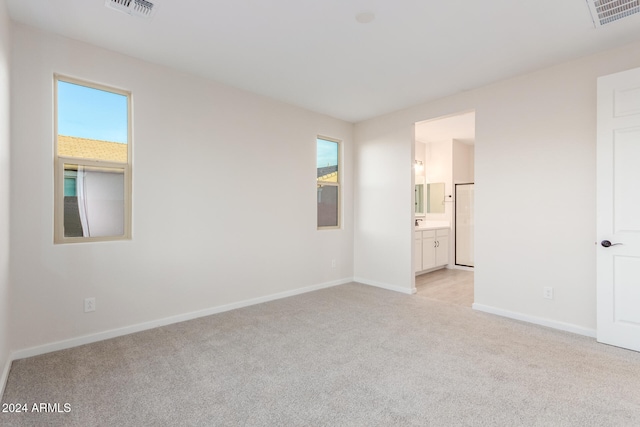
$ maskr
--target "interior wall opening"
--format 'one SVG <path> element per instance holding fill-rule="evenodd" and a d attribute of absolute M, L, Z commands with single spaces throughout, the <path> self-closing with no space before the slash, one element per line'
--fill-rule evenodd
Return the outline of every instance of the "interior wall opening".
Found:
<path fill-rule="evenodd" d="M 470 307 L 473 303 L 474 239 L 475 159 L 475 111 L 467 111 L 415 123 L 414 178 L 414 261 L 415 286 L 417 293 L 427 297 Z"/>

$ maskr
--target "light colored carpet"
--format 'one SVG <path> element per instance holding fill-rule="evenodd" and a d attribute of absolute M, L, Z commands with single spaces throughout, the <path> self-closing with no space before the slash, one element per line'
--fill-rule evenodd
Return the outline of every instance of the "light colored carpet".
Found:
<path fill-rule="evenodd" d="M 637 426 L 640 422 L 640 354 L 595 343 L 592 339 L 481 313 L 463 307 L 356 284 L 349 284 L 14 362 L 11 369 L 3 403 L 70 402 L 71 413 L 0 414 L 0 426 L 430 426 Z"/>

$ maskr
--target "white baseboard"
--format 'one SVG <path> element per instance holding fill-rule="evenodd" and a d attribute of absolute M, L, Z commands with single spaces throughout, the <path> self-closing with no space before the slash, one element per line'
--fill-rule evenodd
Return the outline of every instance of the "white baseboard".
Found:
<path fill-rule="evenodd" d="M 188 313 L 168 317 L 138 324 L 82 336 L 24 349 L 13 352 L 8 363 L 10 367 L 10 361 L 34 356 L 113 338 L 155 328 L 224 312 L 253 305 L 280 299 L 352 282 L 352 278 L 347 278 L 320 284 L 269 295 Z"/>
<path fill-rule="evenodd" d="M 557 321 L 505 310 L 493 307 L 475 303 L 471 306 L 475 310 L 497 315 L 513 319 L 535 324 L 551 328 L 569 332 L 589 337 L 596 338 L 596 330 L 583 327 L 576 325 Z"/>
<path fill-rule="evenodd" d="M 405 288 L 397 286 L 374 281 L 359 277 L 353 277 L 353 281 L 367 285 L 381 288 L 398 292 L 408 294 L 416 294 L 416 287 L 410 288 Z"/>
<path fill-rule="evenodd" d="M 8 377 L 12 362 L 12 357 L 8 357 L 0 377 L 0 400 L 3 400 L 2 399 L 8 378 Z"/>

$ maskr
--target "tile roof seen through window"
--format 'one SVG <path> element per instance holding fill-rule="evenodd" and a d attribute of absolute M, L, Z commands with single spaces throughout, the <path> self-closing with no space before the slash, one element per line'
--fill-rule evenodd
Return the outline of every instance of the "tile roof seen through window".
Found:
<path fill-rule="evenodd" d="M 114 142 L 88 139 L 70 136 L 58 135 L 58 155 L 66 157 L 75 157 L 100 160 L 120 162 L 127 163 L 127 144 Z"/>
<path fill-rule="evenodd" d="M 317 180 L 324 182 L 337 182 L 338 168 L 337 164 L 332 166 L 321 167 L 317 168 Z"/>

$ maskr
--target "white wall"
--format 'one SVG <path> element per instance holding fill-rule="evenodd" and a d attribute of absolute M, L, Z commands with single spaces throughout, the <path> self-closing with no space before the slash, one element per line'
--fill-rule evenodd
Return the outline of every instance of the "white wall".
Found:
<path fill-rule="evenodd" d="M 430 142 L 425 144 L 426 150 L 425 174 L 427 183 L 444 183 L 444 213 L 429 213 L 425 216 L 427 220 L 448 221 L 451 225 L 453 217 L 453 199 L 449 196 L 453 194 L 453 157 L 452 140 L 446 141 Z"/>
<path fill-rule="evenodd" d="M 414 228 L 413 215 L 414 174 L 412 166 L 415 154 L 413 122 L 410 127 L 402 123 L 396 123 L 387 117 L 368 122 L 363 126 L 356 125 L 356 140 L 361 142 L 356 145 L 354 182 L 357 182 L 358 194 L 354 193 L 354 237 L 354 273 L 356 281 L 409 293 L 414 291 L 414 275 L 413 271 L 412 240 Z"/>
<path fill-rule="evenodd" d="M 457 220 L 461 220 L 466 221 L 462 218 L 456 218 L 456 189 L 455 184 L 470 183 L 474 183 L 474 146 L 454 139 L 452 142 L 453 157 L 452 172 L 453 182 L 452 191 L 454 202 L 451 207 L 451 224 L 452 234 L 450 244 L 450 261 L 449 265 L 453 267 L 456 263 L 456 254 L 462 255 L 465 260 L 473 261 L 473 250 L 472 237 L 470 242 L 466 239 L 458 240 Z M 462 242 L 461 248 L 458 248 L 458 242 Z M 466 233 L 463 229 L 462 233 Z M 471 261 L 469 265 L 473 265 Z"/>
<path fill-rule="evenodd" d="M 0 397 L 4 388 L 6 375 L 8 374 L 10 349 L 10 295 L 9 288 L 10 284 L 9 263 L 9 234 L 10 230 L 9 221 L 10 176 L 9 172 L 10 164 L 9 160 L 10 154 L 10 83 L 9 79 L 10 57 L 10 22 L 6 8 L 5 0 L 0 0 Z"/>
<path fill-rule="evenodd" d="M 472 183 L 474 180 L 474 149 L 473 145 L 467 144 L 457 140 L 453 140 L 453 184 L 464 183 Z M 455 193 L 455 187 L 454 189 L 454 195 Z"/>
<path fill-rule="evenodd" d="M 358 163 L 355 185 L 356 204 L 355 219 L 355 270 L 357 275 L 407 288 L 411 286 L 410 267 L 413 231 L 406 226 L 410 213 L 412 127 L 415 122 L 476 109 L 475 178 L 476 185 L 475 282 L 475 301 L 478 307 L 496 309 L 504 314 L 517 313 L 531 320 L 547 319 L 556 325 L 591 335 L 596 325 L 595 275 L 595 213 L 596 77 L 640 66 L 640 42 L 626 47 L 564 64 L 356 124 L 356 156 Z M 555 300 L 544 300 L 542 296 L 543 286 L 555 287 Z M 385 180 L 374 181 L 375 171 L 384 170 Z"/>
<path fill-rule="evenodd" d="M 422 167 L 418 169 L 414 168 L 415 176 L 420 176 L 425 177 L 426 153 L 426 146 L 423 142 L 415 141 L 415 147 L 414 160 L 422 162 Z"/>
<path fill-rule="evenodd" d="M 442 141 L 426 143 L 426 162 L 425 173 L 428 183 L 445 183 L 445 193 L 450 194 L 452 177 L 452 166 L 453 162 L 452 155 L 452 144 L 451 140 L 446 141 Z"/>
<path fill-rule="evenodd" d="M 15 350 L 19 350 L 163 318 L 352 278 L 353 274 L 353 149 L 351 124 L 199 78 L 16 24 L 13 28 L 12 165 L 12 277 L 14 284 Z M 133 237 L 132 241 L 53 245 L 53 122 L 52 77 L 54 72 L 129 90 L 133 92 Z M 318 133 L 343 140 L 343 230 L 316 231 L 316 137 Z M 96 313 L 83 314 L 83 298 L 96 297 Z M 337 260 L 337 268 L 331 269 L 331 259 Z"/>

